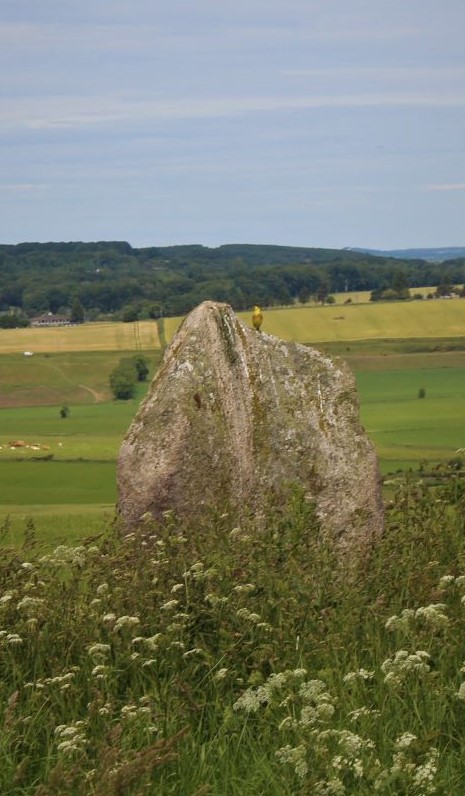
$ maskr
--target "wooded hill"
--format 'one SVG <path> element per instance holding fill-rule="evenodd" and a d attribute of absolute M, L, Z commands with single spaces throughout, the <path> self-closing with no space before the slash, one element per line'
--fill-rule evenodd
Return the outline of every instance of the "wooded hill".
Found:
<path fill-rule="evenodd" d="M 225 301 L 238 310 L 247 309 L 256 303 L 265 306 L 288 304 L 297 299 L 305 302 L 316 295 L 322 301 L 327 293 L 359 290 L 380 291 L 401 287 L 463 283 L 465 279 L 465 257 L 434 264 L 420 259 L 401 259 L 377 256 L 357 251 L 262 245 L 223 245 L 216 248 L 194 245 L 136 248 L 125 242 L 22 243 L 17 245 L 0 245 L 0 312 L 16 311 L 29 317 L 44 312 L 67 312 L 78 303 L 90 319 L 112 314 L 127 320 L 137 317 L 153 317 L 184 314 L 205 299 Z"/>

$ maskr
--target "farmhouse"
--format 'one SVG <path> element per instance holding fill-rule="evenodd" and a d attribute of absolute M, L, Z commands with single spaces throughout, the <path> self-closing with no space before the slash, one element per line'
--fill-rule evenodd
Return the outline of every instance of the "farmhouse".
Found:
<path fill-rule="evenodd" d="M 36 327 L 64 326 L 71 325 L 68 317 L 61 315 L 55 315 L 51 313 L 48 313 L 43 315 L 38 316 L 31 319 L 31 326 Z"/>

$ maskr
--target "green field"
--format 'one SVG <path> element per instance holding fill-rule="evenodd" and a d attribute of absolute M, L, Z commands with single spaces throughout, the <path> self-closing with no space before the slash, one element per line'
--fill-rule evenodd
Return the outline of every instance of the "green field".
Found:
<path fill-rule="evenodd" d="M 122 440 L 147 386 L 141 384 L 135 400 L 112 401 L 107 378 L 121 357 L 132 352 L 123 348 L 123 328 L 126 342 L 129 324 L 114 324 L 112 351 L 58 351 L 57 340 L 64 330 L 49 330 L 52 350 L 25 357 L 20 353 L 0 353 L 0 474 L 3 487 L 0 494 L 0 519 L 11 515 L 10 532 L 16 537 L 31 515 L 37 526 L 45 526 L 51 515 L 72 539 L 74 528 L 82 527 L 84 514 L 86 527 L 95 533 L 103 513 L 111 513 L 116 497 L 116 458 Z M 336 321 L 334 307 L 266 311 L 265 330 L 307 342 L 318 338 L 314 345 L 330 355 L 344 358 L 355 373 L 360 397 L 362 422 L 378 451 L 381 470 L 386 474 L 409 468 L 417 469 L 423 460 L 433 463 L 452 460 L 465 445 L 465 301 L 452 301 L 387 305 L 365 305 L 344 307 L 344 320 Z M 152 376 L 162 356 L 158 349 L 142 351 L 150 359 Z M 166 320 L 168 338 L 179 323 L 179 319 Z M 343 339 L 335 329 L 360 335 L 360 339 Z M 71 411 L 67 419 L 60 418 L 60 408 L 66 404 Z M 109 345 L 110 327 L 105 328 L 105 345 Z M 12 332 L 8 331 L 9 346 L 13 346 Z M 417 397 L 423 388 L 426 397 Z M 392 331 L 398 322 L 397 335 Z M 385 336 L 377 339 L 377 331 Z"/>
<path fill-rule="evenodd" d="M 0 346 L 0 408 L 9 407 L 19 407 L 93 404 L 110 401 L 109 376 L 122 357 L 133 355 L 136 351 L 126 350 L 117 348 L 117 336 L 115 333 L 115 351 L 48 352 L 38 353 L 31 357 L 25 357 L 20 353 L 4 353 L 3 346 Z M 161 354 L 159 349 L 136 350 L 148 360 L 152 375 L 160 360 Z M 0 344 L 4 340 L 0 331 Z M 57 334 L 59 330 L 52 330 Z"/>
<path fill-rule="evenodd" d="M 386 472 L 410 466 L 417 466 L 422 459 L 431 462 L 453 459 L 457 454 L 457 449 L 465 448 L 465 380 L 463 367 L 432 367 L 419 369 L 357 372 L 357 380 L 361 403 L 361 415 L 363 424 L 376 446 L 382 469 Z M 425 399 L 418 398 L 420 389 L 425 390 Z"/>

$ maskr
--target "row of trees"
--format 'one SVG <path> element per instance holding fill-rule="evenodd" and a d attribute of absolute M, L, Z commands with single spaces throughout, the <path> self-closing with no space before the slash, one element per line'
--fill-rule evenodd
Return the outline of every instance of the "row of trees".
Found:
<path fill-rule="evenodd" d="M 391 290 L 397 291 L 400 282 L 405 290 L 425 285 L 456 284 L 465 282 L 465 259 L 452 260 L 445 263 L 433 263 L 421 260 L 400 260 L 351 251 L 292 247 L 232 245 L 212 249 L 201 246 L 186 246 L 134 249 L 126 242 L 21 244 L 15 246 L 0 246 L 0 312 L 11 312 L 28 317 L 46 312 L 71 314 L 73 307 L 90 318 L 112 315 L 122 319 L 184 314 L 205 299 L 228 302 L 237 310 L 247 309 L 255 303 L 270 306 L 314 299 L 320 301 L 333 292 L 370 290 L 379 294 Z"/>
<path fill-rule="evenodd" d="M 371 292 L 370 301 L 374 302 L 381 301 L 394 301 L 416 299 L 422 299 L 426 297 L 421 293 L 416 293 L 408 288 L 408 286 L 400 284 L 394 284 L 393 287 L 385 289 L 380 288 Z M 458 287 L 447 282 L 443 282 L 434 290 L 429 292 L 426 296 L 427 299 L 433 299 L 454 296 L 465 297 L 465 286 Z"/>

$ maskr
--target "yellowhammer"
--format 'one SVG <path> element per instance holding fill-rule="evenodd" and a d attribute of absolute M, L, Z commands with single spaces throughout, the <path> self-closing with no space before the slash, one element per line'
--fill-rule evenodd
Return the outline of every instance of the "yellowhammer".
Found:
<path fill-rule="evenodd" d="M 258 306 L 254 306 L 254 309 L 252 317 L 252 323 L 254 328 L 258 331 L 260 331 L 260 328 L 263 321 L 263 315 L 260 307 Z"/>

